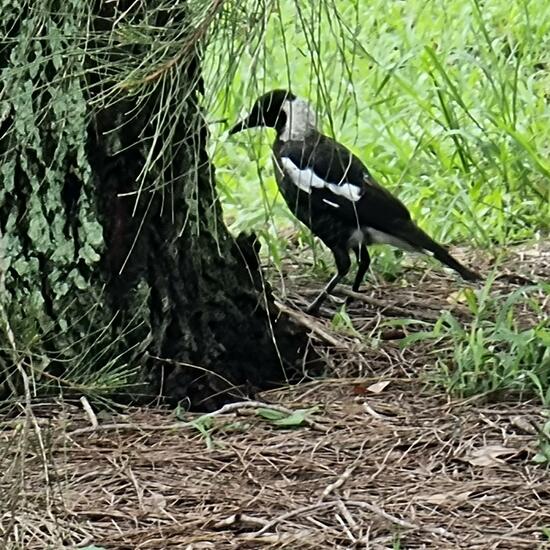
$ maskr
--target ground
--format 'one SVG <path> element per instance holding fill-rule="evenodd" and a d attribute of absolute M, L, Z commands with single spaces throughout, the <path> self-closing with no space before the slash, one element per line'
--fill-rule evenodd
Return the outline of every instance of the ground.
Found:
<path fill-rule="evenodd" d="M 124 549 L 388 548 L 540 549 L 550 547 L 550 485 L 548 469 L 533 462 L 544 412 L 535 399 L 512 397 L 493 402 L 484 397 L 452 398 L 429 383 L 428 373 L 435 360 L 429 342 L 403 348 L 399 345 L 403 329 L 380 328 L 381 319 L 394 317 L 434 320 L 443 308 L 453 309 L 459 317 L 466 314 L 462 304 L 453 299 L 463 283 L 448 274 L 420 263 L 393 283 L 379 283 L 364 292 L 365 299 L 348 308 L 355 331 L 377 337 L 363 340 L 353 332 L 335 328 L 327 312 L 320 319 L 303 315 L 300 309 L 320 286 L 289 267 L 279 294 L 286 310 L 311 329 L 311 342 L 327 360 L 327 377 L 262 394 L 257 399 L 274 406 L 269 412 L 254 404 L 229 406 L 224 413 L 207 417 L 157 409 L 130 409 L 121 414 L 94 413 L 81 404 L 38 405 L 3 423 L 1 495 L 6 495 L 0 523 L 6 548 L 98 547 Z M 493 291 L 506 293 L 533 279 L 550 278 L 550 246 L 522 248 L 510 256 Z M 284 411 L 314 408 L 308 416 L 285 416 Z M 467 260 L 488 269 L 488 260 L 470 255 Z M 292 426 L 275 426 L 276 417 L 286 418 Z"/>

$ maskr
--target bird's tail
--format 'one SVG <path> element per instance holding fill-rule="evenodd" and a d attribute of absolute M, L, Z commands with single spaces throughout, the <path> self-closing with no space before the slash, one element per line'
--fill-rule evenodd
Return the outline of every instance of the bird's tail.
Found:
<path fill-rule="evenodd" d="M 416 249 L 426 253 L 430 253 L 438 260 L 460 274 L 463 279 L 470 281 L 480 280 L 482 277 L 476 272 L 466 267 L 459 262 L 442 246 L 436 242 L 426 233 L 412 222 L 404 229 L 400 237 Z"/>

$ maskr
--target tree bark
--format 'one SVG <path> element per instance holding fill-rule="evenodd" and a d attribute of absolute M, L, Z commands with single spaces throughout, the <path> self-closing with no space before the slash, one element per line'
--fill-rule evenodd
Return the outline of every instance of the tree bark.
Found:
<path fill-rule="evenodd" d="M 118 373 L 113 385 L 126 386 L 136 381 L 130 374 L 136 365 L 152 392 L 175 401 L 188 400 L 192 408 L 211 409 L 224 402 L 295 376 L 306 352 L 306 335 L 287 319 L 276 315 L 269 288 L 263 284 L 253 237 L 232 238 L 225 227 L 214 184 L 214 170 L 206 154 L 207 128 L 200 107 L 201 84 L 197 32 L 183 7 L 177 12 L 153 11 L 159 2 L 97 2 L 80 14 L 76 0 L 59 12 L 44 10 L 13 7 L 5 16 L 0 64 L 5 98 L 0 111 L 0 154 L 2 159 L 0 195 L 0 226 L 4 324 L 16 338 L 15 353 L 1 353 L 6 393 L 20 384 L 14 372 L 15 357 L 47 388 L 53 381 L 69 390 L 73 378 L 95 381 L 94 392 L 109 393 L 108 371 Z M 156 28 L 159 42 L 167 41 L 178 24 L 185 29 L 189 43 L 175 44 L 161 64 L 144 68 L 139 65 L 156 41 L 124 40 L 124 33 L 146 24 Z M 128 65 L 134 63 L 138 76 L 130 83 Z M 86 48 L 74 37 L 86 29 Z"/>

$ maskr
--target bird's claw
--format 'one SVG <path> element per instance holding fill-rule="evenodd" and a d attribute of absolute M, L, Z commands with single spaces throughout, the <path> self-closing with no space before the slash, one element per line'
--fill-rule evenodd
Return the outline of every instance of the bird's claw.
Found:
<path fill-rule="evenodd" d="M 342 298 L 338 298 L 330 294 L 325 296 L 319 297 L 315 300 L 308 306 L 305 308 L 305 312 L 312 315 L 317 315 L 319 312 L 321 306 L 327 298 L 338 306 L 342 306 L 348 303 L 349 298 L 346 299 Z"/>
<path fill-rule="evenodd" d="M 326 294 L 322 293 L 310 304 L 310 305 L 306 307 L 305 312 L 312 315 L 317 315 L 323 302 L 324 302 L 327 296 Z"/>
<path fill-rule="evenodd" d="M 314 302 L 310 304 L 310 305 L 306 307 L 304 311 L 308 314 L 311 315 L 316 315 L 319 313 L 320 305 L 319 305 Z"/>

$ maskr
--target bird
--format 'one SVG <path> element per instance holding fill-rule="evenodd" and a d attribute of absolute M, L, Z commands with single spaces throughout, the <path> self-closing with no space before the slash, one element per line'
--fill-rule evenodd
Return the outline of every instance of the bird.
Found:
<path fill-rule="evenodd" d="M 481 279 L 479 274 L 463 265 L 413 221 L 407 207 L 375 179 L 363 162 L 342 144 L 320 131 L 315 111 L 307 101 L 296 96 L 290 90 L 275 89 L 262 95 L 255 101 L 249 114 L 229 129 L 229 136 L 256 127 L 275 128 L 276 138 L 273 144 L 273 156 L 275 175 L 279 190 L 292 213 L 304 224 L 330 249 L 334 257 L 336 272 L 305 311 L 316 315 L 327 297 L 348 273 L 351 267 L 351 251 L 356 255 L 357 269 L 351 288 L 357 293 L 371 262 L 368 247 L 374 244 L 388 244 L 401 249 L 430 255 L 460 274 L 464 280 L 473 281 Z"/>

